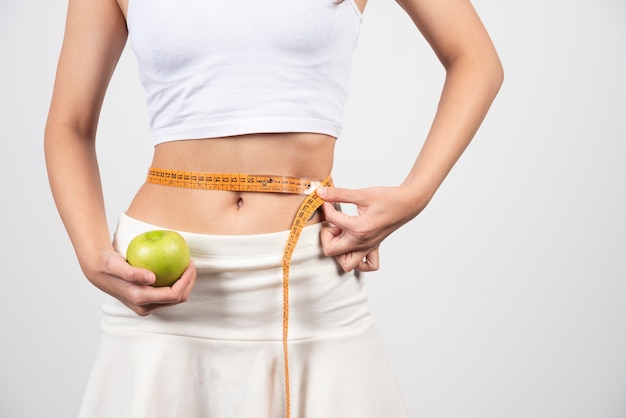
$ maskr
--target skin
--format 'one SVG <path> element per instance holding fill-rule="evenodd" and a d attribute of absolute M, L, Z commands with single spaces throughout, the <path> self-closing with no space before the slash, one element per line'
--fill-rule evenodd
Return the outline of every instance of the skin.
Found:
<path fill-rule="evenodd" d="M 60 56 L 44 141 L 49 180 L 56 204 L 85 275 L 95 286 L 118 299 L 139 315 L 146 315 L 158 308 L 183 302 L 189 299 L 197 274 L 193 261 L 173 287 L 153 288 L 154 274 L 131 266 L 113 249 L 108 228 L 95 149 L 95 140 L 100 110 L 111 77 L 127 39 L 125 16 L 127 5 L 125 0 L 69 0 L 65 37 Z M 435 51 L 446 71 L 446 77 L 437 111 L 424 144 L 405 180 L 398 186 L 358 189 L 330 188 L 317 191 L 327 202 L 311 223 L 326 219 L 331 225 L 323 228 L 321 238 L 325 254 L 334 257 L 344 270 L 372 271 L 379 268 L 378 247 L 384 239 L 424 209 L 476 132 L 502 83 L 503 73 L 500 61 L 485 28 L 468 0 L 397 0 Z M 153 166 L 207 172 L 273 174 L 321 179 L 332 171 L 335 138 L 313 133 L 280 133 L 169 142 L 154 147 Z M 126 212 L 132 217 L 164 227 L 209 234 L 255 234 L 288 229 L 302 196 L 191 190 L 145 184 L 138 191 Z M 348 216 L 336 210 L 332 203 L 355 204 L 358 215 Z M 356 0 L 363 11 L 366 0 Z"/>

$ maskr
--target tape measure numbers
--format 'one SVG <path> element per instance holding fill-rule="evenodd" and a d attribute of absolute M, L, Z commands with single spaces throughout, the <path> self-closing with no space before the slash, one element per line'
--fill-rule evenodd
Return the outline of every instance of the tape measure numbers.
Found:
<path fill-rule="evenodd" d="M 313 214 L 325 201 L 314 192 L 319 187 L 333 187 L 333 182 L 330 175 L 323 181 L 290 177 L 240 174 L 221 174 L 162 169 L 151 167 L 148 172 L 147 182 L 154 184 L 194 189 L 251 192 L 259 192 L 301 194 L 306 196 L 295 214 L 283 252 L 282 262 L 283 284 L 283 308 L 282 337 L 284 361 L 285 400 L 286 418 L 290 418 L 290 382 L 288 344 L 289 320 L 289 276 L 291 260 L 297 243 L 304 227 Z"/>
<path fill-rule="evenodd" d="M 248 192 L 266 192 L 308 195 L 321 185 L 319 180 L 263 175 L 206 173 L 164 169 L 151 167 L 148 171 L 147 182 L 155 184 L 194 189 Z"/>

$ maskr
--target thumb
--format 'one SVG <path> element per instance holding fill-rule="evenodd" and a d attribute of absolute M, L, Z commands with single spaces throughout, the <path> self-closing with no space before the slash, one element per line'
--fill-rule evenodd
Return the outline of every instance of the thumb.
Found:
<path fill-rule="evenodd" d="M 340 203 L 347 203 L 358 204 L 360 200 L 359 197 L 359 193 L 357 190 L 351 189 L 331 187 L 321 187 L 316 190 L 317 195 L 327 202 Z"/>
<path fill-rule="evenodd" d="M 114 252 L 108 257 L 110 257 L 107 263 L 108 269 L 108 273 L 131 283 L 142 285 L 152 285 L 156 279 L 156 277 L 154 273 L 146 269 L 132 266 L 119 254 Z"/>

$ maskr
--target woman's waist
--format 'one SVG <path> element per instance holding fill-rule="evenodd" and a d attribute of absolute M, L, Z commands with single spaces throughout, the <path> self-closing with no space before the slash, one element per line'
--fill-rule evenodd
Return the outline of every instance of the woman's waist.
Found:
<path fill-rule="evenodd" d="M 128 210 L 128 214 L 132 217 L 174 229 L 220 235 L 236 235 L 274 232 L 288 229 L 300 205 L 310 190 L 290 187 L 299 180 L 308 186 L 327 177 L 331 171 L 333 162 L 334 138 L 316 134 L 257 134 L 235 137 L 177 141 L 156 146 L 152 166 L 157 172 L 149 174 L 147 183 L 140 188 Z M 287 178 L 285 191 L 275 187 L 257 187 L 262 180 L 268 176 L 270 181 Z M 322 221 L 321 214 L 317 212 L 309 223 Z M 231 178 L 239 177 L 239 184 L 232 184 Z"/>
<path fill-rule="evenodd" d="M 136 219 L 165 228 L 197 233 L 217 235 L 239 235 L 262 234 L 289 230 L 300 205 L 307 197 L 306 195 L 285 193 L 265 192 L 250 192 L 197 189 L 146 183 L 139 190 L 127 211 L 128 215 Z M 320 223 L 324 218 L 321 211 L 316 211 L 306 224 Z"/>

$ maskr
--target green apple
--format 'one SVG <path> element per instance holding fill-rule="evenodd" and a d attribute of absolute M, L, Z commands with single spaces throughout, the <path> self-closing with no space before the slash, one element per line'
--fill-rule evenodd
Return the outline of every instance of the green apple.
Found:
<path fill-rule="evenodd" d="M 157 279 L 153 285 L 154 287 L 170 286 L 178 280 L 190 262 L 190 250 L 185 240 L 179 233 L 169 230 L 153 230 L 141 234 L 132 239 L 127 248 L 126 257 L 127 262 L 133 266 L 147 269 L 155 273 Z"/>

